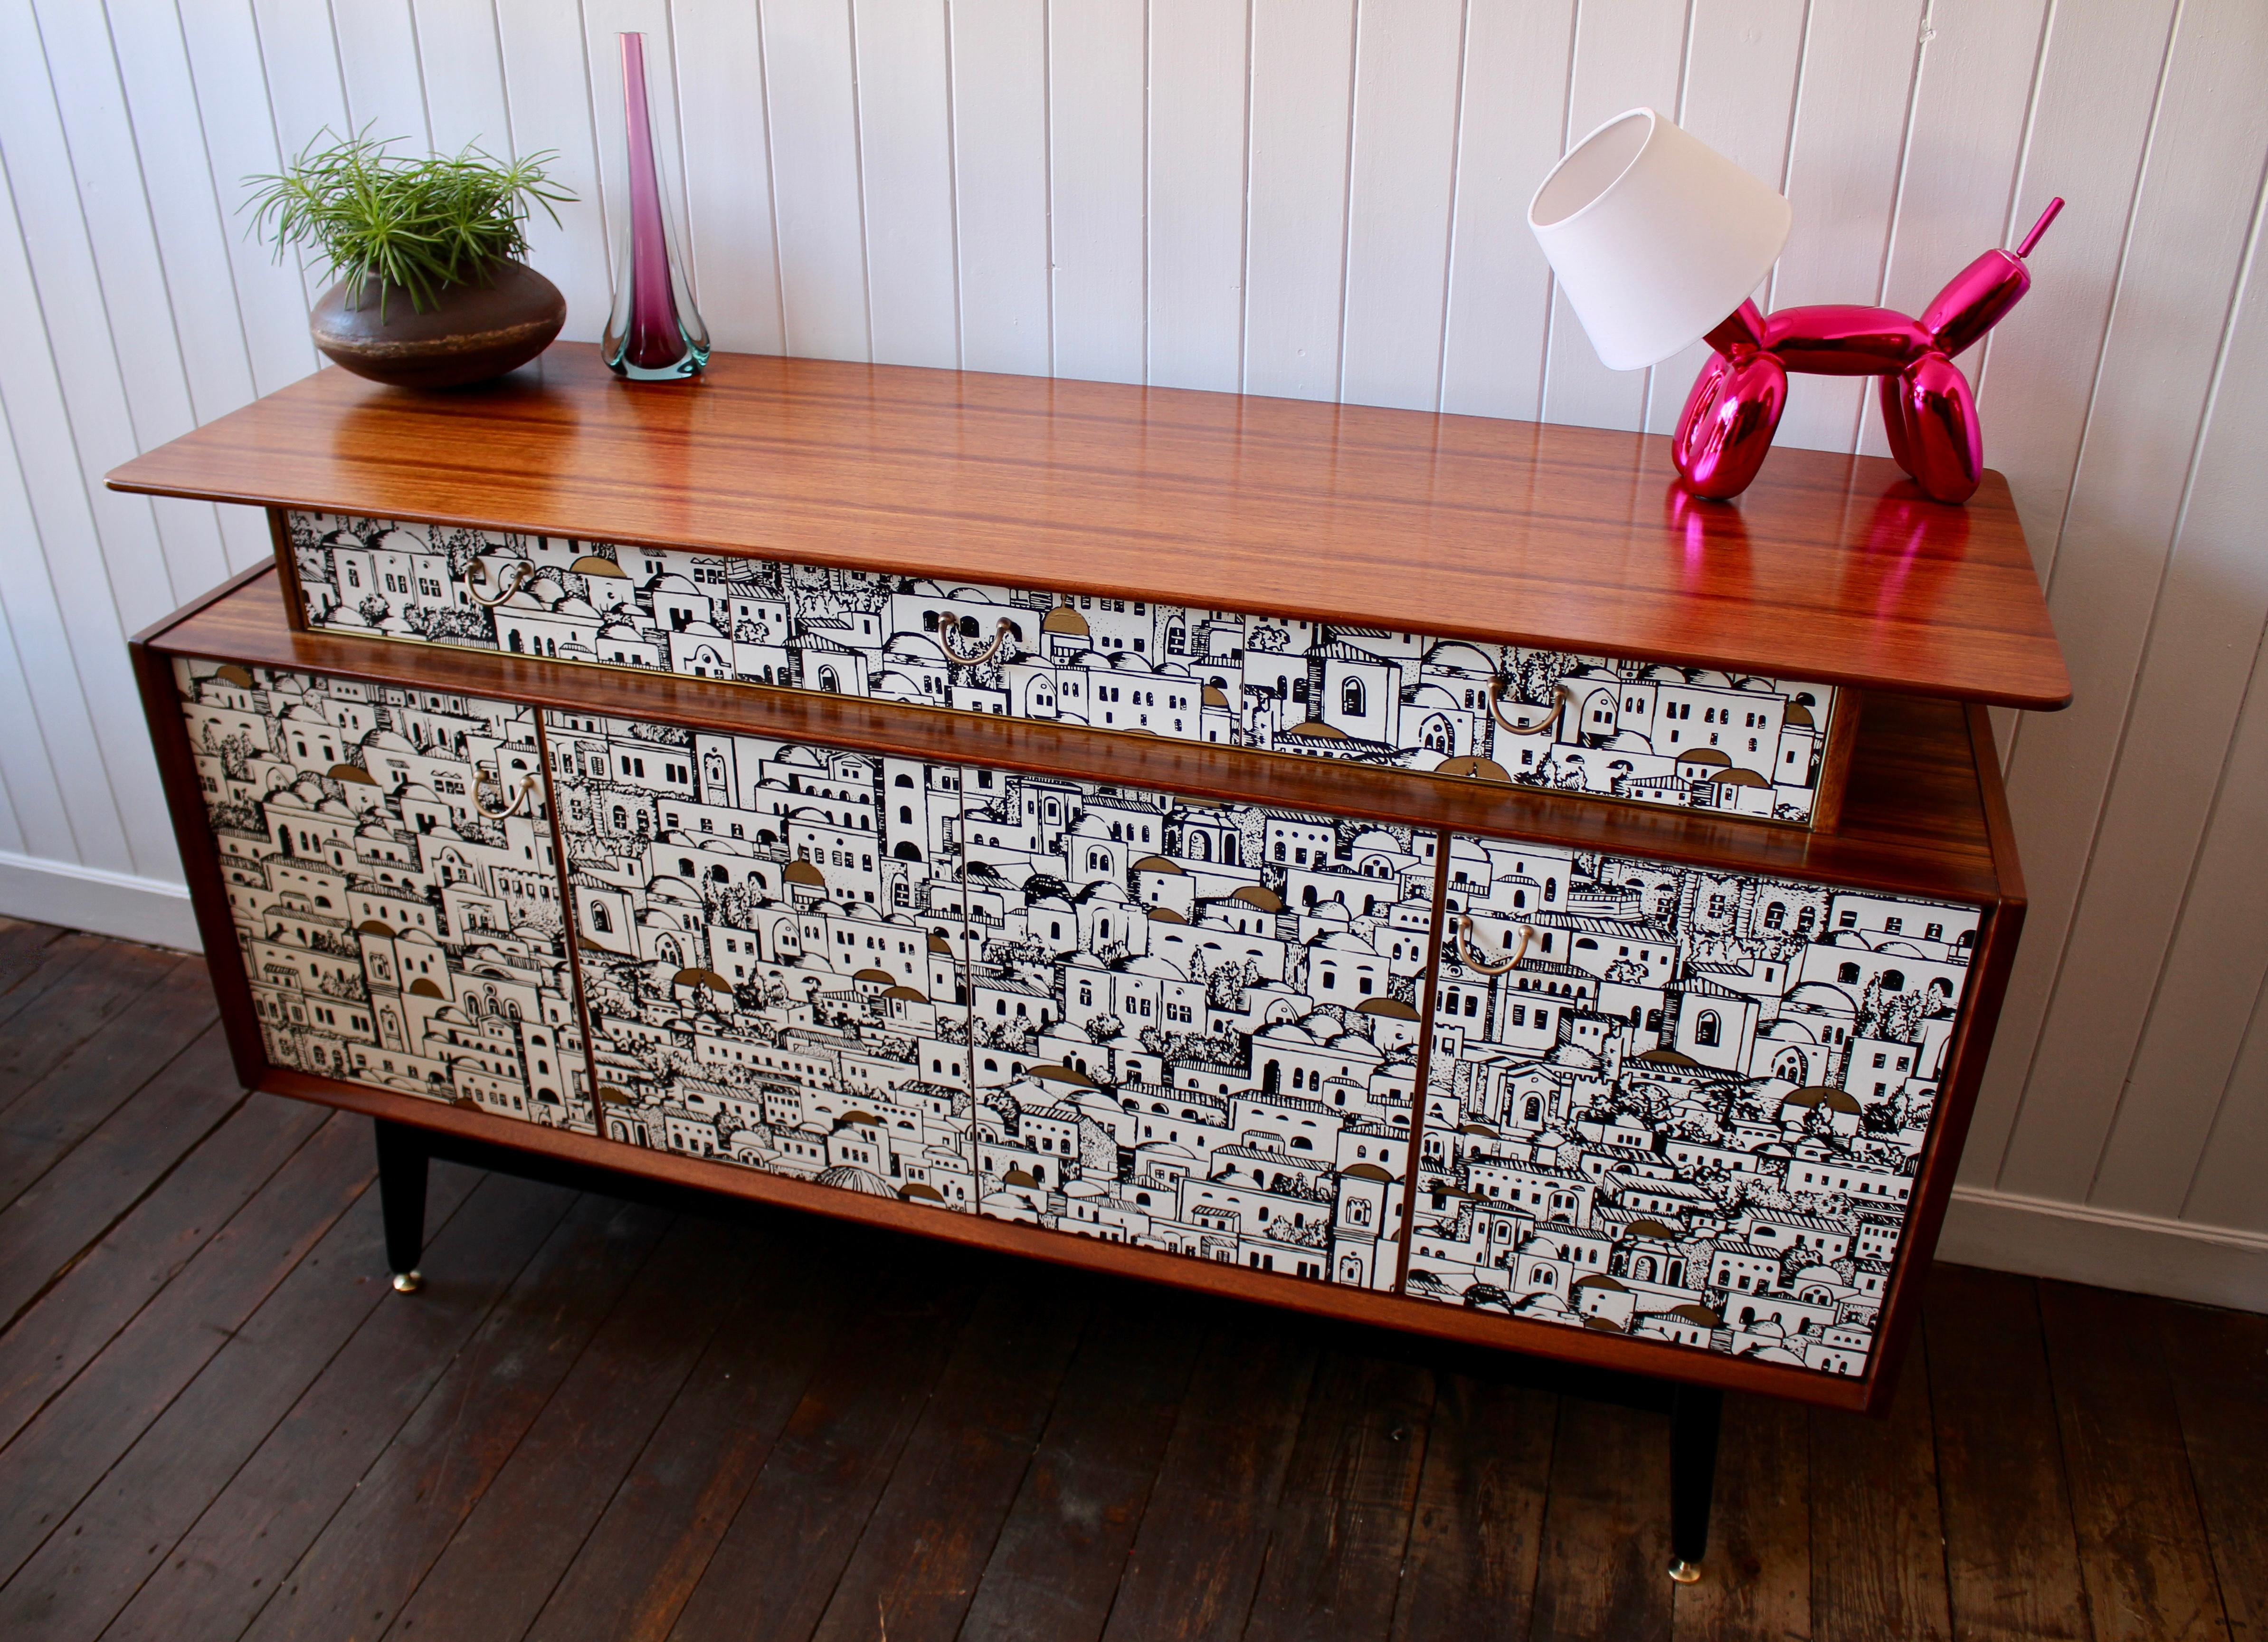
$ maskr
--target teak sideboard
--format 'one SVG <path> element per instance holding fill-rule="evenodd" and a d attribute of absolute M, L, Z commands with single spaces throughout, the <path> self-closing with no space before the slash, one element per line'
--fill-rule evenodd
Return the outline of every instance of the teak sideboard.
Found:
<path fill-rule="evenodd" d="M 1851 1409 L 1884 1406 L 1950 1187 L 2024 912 L 1985 706 L 2061 706 L 2070 688 L 2005 482 L 1992 474 L 1966 508 L 1924 501 L 1889 462 L 1784 449 L 1736 506 L 1683 498 L 1660 437 L 1182 391 L 730 355 L 684 386 L 622 384 L 573 344 L 488 389 L 415 396 L 327 370 L 118 469 L 114 488 L 266 507 L 276 554 L 135 640 L 136 670 L 232 1051 L 247 1084 L 377 1118 L 397 1284 L 415 1287 L 425 1155 L 497 1147 L 1291 1307 L 1682 1384 L 1677 1554 L 1698 1563 L 1716 1391 L 1731 1387 Z"/>

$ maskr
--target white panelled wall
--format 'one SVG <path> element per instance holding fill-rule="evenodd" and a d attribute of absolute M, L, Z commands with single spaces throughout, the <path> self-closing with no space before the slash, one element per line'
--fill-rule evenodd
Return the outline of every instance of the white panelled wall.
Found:
<path fill-rule="evenodd" d="M 2268 307 L 2257 263 L 2268 136 L 2268 5 L 2248 0 L 0 0 L 0 395 L 11 456 L 0 471 L 0 911 L 186 945 L 195 939 L 125 655 L 124 637 L 269 550 L 256 514 L 107 493 L 105 470 L 316 367 L 303 322 L 316 282 L 245 240 L 241 185 L 325 128 L 522 154 L 546 148 L 581 200 L 537 233 L 535 260 L 569 295 L 569 337 L 594 339 L 604 317 L 621 96 L 615 33 L 644 29 L 698 295 L 720 348 L 1174 385 L 1667 431 L 1702 352 L 1631 374 L 1601 367 L 1523 226 L 1528 196 L 1569 142 L 1621 108 L 1651 102 L 1788 193 L 1796 226 L 1764 299 L 1919 306 L 1970 256 L 2020 232 L 2056 193 L 2071 204 L 2034 257 L 2035 292 L 1975 355 L 1991 462 L 2010 478 L 2073 674 L 2073 707 L 1999 723 L 2032 912 L 1945 1243 L 1954 1257 L 2268 1310 Z M 1780 442 L 1881 453 L 1882 433 L 1859 382 L 1797 378 Z"/>

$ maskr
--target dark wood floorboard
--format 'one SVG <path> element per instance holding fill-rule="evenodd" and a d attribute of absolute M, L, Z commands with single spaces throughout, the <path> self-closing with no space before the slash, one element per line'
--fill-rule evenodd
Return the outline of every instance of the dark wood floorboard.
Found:
<path fill-rule="evenodd" d="M 1816 1409 L 1808 1413 L 1812 1634 L 1822 1638 L 1896 1637 L 1916 1642 L 1947 1642 L 1952 1625 L 1930 1387 L 1931 1362 L 1916 1338 L 1908 1350 L 1888 1415 L 1880 1420 Z"/>
<path fill-rule="evenodd" d="M 2073 1642 L 2092 1636 L 2069 1485 L 2034 1280 L 2000 1273 L 1942 1267 L 1933 1273 L 1925 1300 L 1924 1336 L 1929 1359 L 1951 1613 L 1957 1642 Z"/>
<path fill-rule="evenodd" d="M 759 1638 L 837 1642 L 1139 1642 L 1178 1638 L 1481 1642 L 1530 1638 L 2268 1642 L 2268 1318 L 1941 1266 L 1888 1418 L 1874 1421 L 1729 1397 L 1707 1576 L 1690 1588 L 1667 1581 L 1666 1415 L 1603 1401 L 1518 1364 L 747 1206 L 669 1209 L 436 1165 L 423 1293 L 399 1297 L 386 1283 L 368 1122 L 237 1090 L 201 965 L 176 955 L 0 919 L 0 1638 L 35 1642 L 390 1637 L 400 1642 Z"/>

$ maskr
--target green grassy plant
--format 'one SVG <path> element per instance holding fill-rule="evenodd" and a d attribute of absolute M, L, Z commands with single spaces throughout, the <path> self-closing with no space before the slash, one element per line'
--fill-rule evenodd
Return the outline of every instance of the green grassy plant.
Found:
<path fill-rule="evenodd" d="M 485 279 L 493 261 L 522 257 L 528 247 L 524 225 L 539 205 L 557 224 L 555 204 L 574 200 L 575 194 L 549 181 L 544 169 L 556 150 L 503 162 L 470 145 L 453 155 L 412 159 L 387 153 L 387 142 L 370 139 L 366 129 L 343 140 L 323 129 L 278 174 L 250 176 L 253 232 L 273 242 L 278 260 L 293 246 L 312 246 L 335 275 L 350 282 L 350 302 L 360 307 L 371 281 L 379 280 L 381 320 L 389 285 L 406 291 L 417 312 L 428 309 L 447 285 Z"/>

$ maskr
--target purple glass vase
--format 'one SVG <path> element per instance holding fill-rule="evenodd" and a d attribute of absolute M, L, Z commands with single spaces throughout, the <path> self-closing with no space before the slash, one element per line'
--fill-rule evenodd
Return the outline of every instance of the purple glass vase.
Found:
<path fill-rule="evenodd" d="M 602 341 L 602 354 L 612 371 L 635 381 L 681 380 L 701 372 L 711 352 L 709 335 L 684 278 L 680 254 L 664 203 L 652 139 L 642 33 L 621 34 L 629 184 L 629 211 L 618 240 L 614 303 Z"/>

